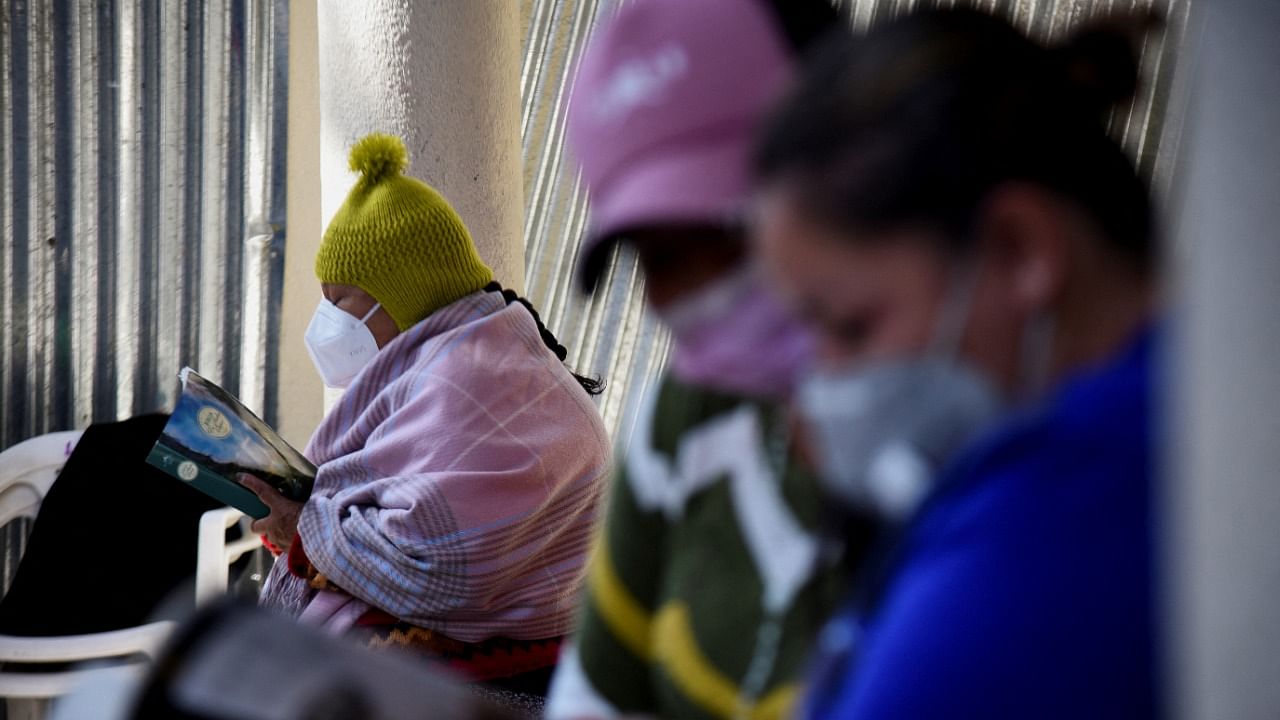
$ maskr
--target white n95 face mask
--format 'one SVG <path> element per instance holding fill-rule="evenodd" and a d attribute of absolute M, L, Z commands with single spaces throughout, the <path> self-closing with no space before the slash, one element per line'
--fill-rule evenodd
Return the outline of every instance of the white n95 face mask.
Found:
<path fill-rule="evenodd" d="M 359 372 L 371 362 L 379 350 L 376 340 L 366 324 L 381 305 L 376 303 L 363 318 L 358 318 L 344 311 L 328 300 L 322 298 L 305 333 L 304 340 L 312 360 L 325 385 L 334 388 L 346 388 Z"/>

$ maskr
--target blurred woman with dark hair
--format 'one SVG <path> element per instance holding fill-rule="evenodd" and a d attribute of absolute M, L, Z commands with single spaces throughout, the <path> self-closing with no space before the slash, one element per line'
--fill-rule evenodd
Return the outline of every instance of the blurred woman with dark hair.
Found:
<path fill-rule="evenodd" d="M 848 511 L 877 514 L 891 531 L 878 573 L 860 585 L 857 599 L 823 636 L 824 668 L 808 709 L 814 717 L 1136 718 L 1156 713 L 1150 494 L 1157 354 L 1156 242 L 1147 188 L 1103 124 L 1106 111 L 1130 97 L 1138 81 L 1134 42 L 1153 22 L 1147 16 L 1095 26 L 1052 48 L 1030 40 L 1002 20 L 974 11 L 924 11 L 826 49 L 774 119 L 756 156 L 761 189 L 756 239 L 764 264 L 785 295 L 820 333 L 818 368 L 803 381 L 797 397 L 829 495 Z"/>

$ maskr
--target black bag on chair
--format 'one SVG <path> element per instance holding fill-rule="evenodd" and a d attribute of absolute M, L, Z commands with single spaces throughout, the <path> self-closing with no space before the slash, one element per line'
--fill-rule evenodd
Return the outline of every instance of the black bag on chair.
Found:
<path fill-rule="evenodd" d="M 70 635 L 121 629 L 149 622 L 157 605 L 193 575 L 196 565 L 199 516 L 221 504 L 144 462 L 167 421 L 167 415 L 153 413 L 118 422 L 89 426 L 41 505 L 16 575 L 0 606 L 0 634 L 35 636 Z M 193 589 L 187 588 L 184 611 L 191 608 Z"/>

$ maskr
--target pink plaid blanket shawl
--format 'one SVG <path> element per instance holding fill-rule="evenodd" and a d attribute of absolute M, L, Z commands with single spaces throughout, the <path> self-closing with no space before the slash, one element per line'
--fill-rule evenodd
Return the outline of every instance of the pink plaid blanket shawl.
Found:
<path fill-rule="evenodd" d="M 592 401 L 542 341 L 530 314 L 519 304 L 506 305 L 498 293 L 476 292 L 442 309 L 388 343 L 322 421 L 304 452 L 319 468 L 312 496 L 302 510 L 299 526 L 303 546 L 314 567 L 345 592 L 317 591 L 287 570 L 287 555 L 277 558 L 260 601 L 336 632 L 346 631 L 371 607 L 461 641 L 473 642 L 496 636 L 533 640 L 563 635 L 570 629 L 604 478 L 609 469 L 607 433 Z"/>

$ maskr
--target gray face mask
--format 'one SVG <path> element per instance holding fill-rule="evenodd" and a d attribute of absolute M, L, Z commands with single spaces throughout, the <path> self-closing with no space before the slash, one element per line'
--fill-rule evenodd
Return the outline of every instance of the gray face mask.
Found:
<path fill-rule="evenodd" d="M 968 267 L 960 272 L 941 314 L 929 350 L 921 357 L 842 368 L 817 368 L 801 381 L 795 398 L 811 432 L 824 492 L 847 509 L 870 514 L 897 523 L 911 515 L 933 486 L 940 468 L 998 416 L 1005 403 L 995 385 L 958 359 L 959 345 L 972 302 L 976 273 Z"/>
<path fill-rule="evenodd" d="M 901 521 L 911 514 L 932 487 L 937 471 L 983 427 L 993 420 L 1001 408 L 1000 396 L 984 378 L 958 363 L 938 358 L 924 358 L 838 371 L 816 371 L 802 381 L 797 400 L 812 432 L 820 463 L 820 476 L 825 492 L 838 503 L 893 521 Z"/>

